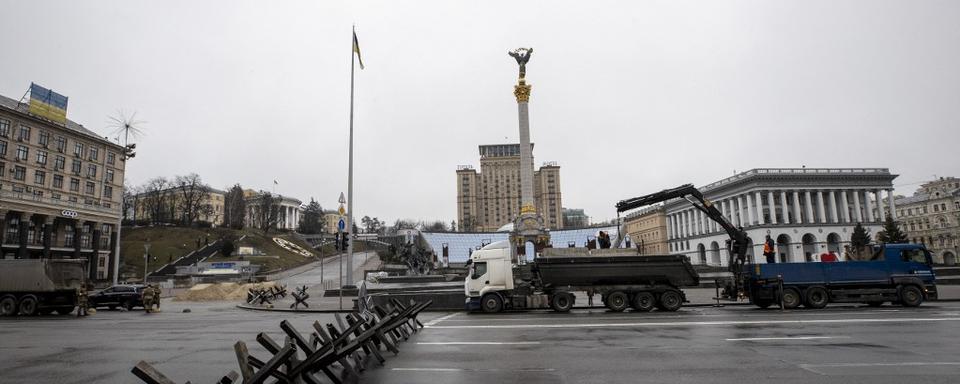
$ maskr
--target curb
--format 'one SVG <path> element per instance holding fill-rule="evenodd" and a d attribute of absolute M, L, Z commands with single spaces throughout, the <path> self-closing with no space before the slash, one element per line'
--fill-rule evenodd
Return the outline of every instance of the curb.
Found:
<path fill-rule="evenodd" d="M 333 310 L 325 309 L 301 309 L 279 308 L 268 308 L 252 306 L 240 304 L 235 307 L 246 310 L 273 312 L 300 313 L 351 313 L 354 311 L 351 309 L 331 309 Z"/>

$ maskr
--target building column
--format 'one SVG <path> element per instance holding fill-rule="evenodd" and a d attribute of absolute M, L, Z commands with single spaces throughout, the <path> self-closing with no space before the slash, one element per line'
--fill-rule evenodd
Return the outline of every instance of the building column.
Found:
<path fill-rule="evenodd" d="M 813 206 L 812 201 L 811 191 L 808 190 L 804 191 L 805 214 L 807 215 L 806 222 L 811 223 L 816 223 L 814 216 Z"/>
<path fill-rule="evenodd" d="M 826 217 L 824 200 L 823 199 L 824 195 L 823 195 L 822 191 L 818 190 L 817 193 L 817 198 L 818 204 L 817 206 L 820 223 L 827 223 L 829 222 Z"/>
<path fill-rule="evenodd" d="M 705 234 L 709 232 L 707 226 L 707 219 L 705 215 L 704 215 L 702 211 L 696 210 L 698 211 L 696 211 L 700 221 L 699 230 L 700 234 Z"/>
<path fill-rule="evenodd" d="M 893 189 L 888 189 L 887 192 L 888 205 L 891 218 L 894 220 L 897 220 L 897 216 L 896 212 L 894 192 Z"/>
<path fill-rule="evenodd" d="M 753 206 L 753 198 L 751 194 L 747 193 L 746 192 L 745 197 L 747 212 L 747 219 L 746 221 L 748 226 L 755 224 L 754 215 L 755 210 Z"/>
<path fill-rule="evenodd" d="M 851 223 L 850 210 L 850 206 L 848 200 L 848 195 L 846 190 L 840 190 L 841 202 L 843 223 Z"/>
<path fill-rule="evenodd" d="M 43 236 L 42 242 L 43 246 L 43 258 L 51 258 L 51 249 L 52 239 L 54 224 L 54 217 L 48 214 L 45 218 L 42 230 Z"/>
<path fill-rule="evenodd" d="M 866 216 L 867 222 L 871 222 L 871 223 L 875 221 L 871 199 L 869 190 L 863 190 L 862 193 L 863 193 Z"/>
<path fill-rule="evenodd" d="M 781 206 L 782 220 L 783 224 L 790 224 L 789 215 L 789 204 L 787 199 L 787 195 L 785 189 L 780 191 L 781 202 Z"/>
<path fill-rule="evenodd" d="M 797 190 L 793 190 L 794 210 L 794 223 L 796 224 L 803 223 L 803 219 L 801 215 L 801 210 L 799 194 L 800 192 Z"/>
<path fill-rule="evenodd" d="M 729 221 L 730 221 L 729 217 L 727 200 L 721 200 L 720 202 L 720 206 L 721 212 L 723 217 Z"/>
<path fill-rule="evenodd" d="M 838 223 L 839 221 L 837 208 L 835 190 L 830 190 L 828 195 L 829 201 L 829 207 L 831 215 L 830 219 L 832 223 Z"/>
<path fill-rule="evenodd" d="M 82 232 L 83 222 L 76 218 L 74 226 L 74 257 L 72 258 L 79 259 L 82 257 L 81 253 L 82 239 Z"/>
<path fill-rule="evenodd" d="M 29 257 L 29 253 L 27 248 L 28 242 L 28 236 L 29 226 L 32 216 L 31 214 L 27 213 L 21 213 L 20 218 L 18 225 L 19 229 L 18 238 L 19 246 L 17 254 L 17 258 L 21 259 L 25 259 Z"/>
<path fill-rule="evenodd" d="M 737 207 L 736 211 L 737 219 L 737 226 L 742 227 L 746 225 L 744 219 L 744 202 L 743 195 L 738 195 L 736 198 L 736 203 Z"/>
<path fill-rule="evenodd" d="M 853 190 L 852 192 L 854 208 L 854 217 L 857 223 L 863 223 L 864 217 L 861 209 L 860 198 L 859 199 L 861 192 L 858 190 Z"/>
<path fill-rule="evenodd" d="M 117 228 L 118 227 L 114 226 L 110 233 L 110 255 L 108 258 L 108 268 L 106 276 L 111 279 L 114 276 L 110 276 L 114 270 L 114 263 L 115 259 L 118 259 L 115 254 L 117 249 L 118 233 Z"/>
<path fill-rule="evenodd" d="M 99 253 L 100 245 L 100 239 L 102 235 L 102 232 L 100 228 L 101 224 L 99 223 L 94 223 L 93 226 L 94 229 L 92 233 L 91 246 L 93 251 L 90 260 L 92 267 L 91 274 L 91 278 L 95 280 L 99 280 L 99 276 L 97 274 L 99 267 L 99 263 L 100 257 Z"/>
<path fill-rule="evenodd" d="M 684 216 L 683 217 L 683 230 L 682 228 L 683 237 L 686 238 L 690 237 L 690 214 L 689 210 L 683 212 Z"/>
<path fill-rule="evenodd" d="M 776 208 L 775 197 L 773 191 L 768 191 L 767 195 L 768 201 L 768 213 L 770 216 L 770 224 L 777 224 L 776 212 Z"/>
<path fill-rule="evenodd" d="M 672 239 L 672 216 L 670 215 L 666 215 L 665 218 L 666 225 L 667 231 L 666 236 L 668 240 Z"/>
<path fill-rule="evenodd" d="M 886 214 L 884 210 L 884 205 L 882 200 L 881 191 L 879 188 L 874 191 L 874 196 L 876 200 L 877 215 L 878 221 L 884 221 L 886 217 Z"/>
<path fill-rule="evenodd" d="M 685 222 L 685 211 L 682 211 L 678 213 L 678 239 L 681 239 L 685 237 L 685 232 L 684 228 Z"/>

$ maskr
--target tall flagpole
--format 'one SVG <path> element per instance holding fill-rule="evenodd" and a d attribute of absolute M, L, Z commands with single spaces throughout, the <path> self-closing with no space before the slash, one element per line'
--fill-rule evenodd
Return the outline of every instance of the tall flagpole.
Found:
<path fill-rule="evenodd" d="M 353 239 L 356 234 L 352 233 L 353 229 L 352 221 L 353 189 L 353 146 L 354 104 L 354 81 L 355 27 L 353 25 L 351 39 L 351 61 L 350 96 L 350 112 L 349 155 L 348 186 L 348 199 L 346 231 L 348 234 L 348 256 L 347 260 L 346 273 L 348 277 L 347 284 L 353 286 L 353 254 L 354 250 L 353 243 Z"/>

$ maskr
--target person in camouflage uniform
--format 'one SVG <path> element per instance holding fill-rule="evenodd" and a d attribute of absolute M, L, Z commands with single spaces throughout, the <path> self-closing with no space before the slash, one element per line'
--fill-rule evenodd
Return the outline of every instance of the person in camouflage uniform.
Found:
<path fill-rule="evenodd" d="M 77 292 L 77 317 L 84 316 L 88 316 L 88 285 L 83 283 Z"/>
<path fill-rule="evenodd" d="M 152 312 L 155 299 L 156 299 L 156 293 L 151 285 L 147 285 L 147 286 L 143 288 L 142 295 L 142 299 L 144 307 L 146 313 Z"/>

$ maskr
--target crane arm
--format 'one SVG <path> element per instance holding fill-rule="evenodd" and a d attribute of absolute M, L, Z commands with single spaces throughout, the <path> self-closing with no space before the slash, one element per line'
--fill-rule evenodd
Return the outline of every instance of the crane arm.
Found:
<path fill-rule="evenodd" d="M 729 252 L 728 269 L 734 276 L 736 282 L 735 286 L 739 291 L 744 264 L 746 260 L 747 244 L 747 236 L 745 232 L 728 221 L 710 200 L 706 199 L 700 191 L 691 184 L 687 184 L 647 195 L 619 201 L 616 205 L 618 214 L 625 211 L 671 200 L 679 198 L 685 199 L 719 225 L 729 235 L 728 248 Z"/>

